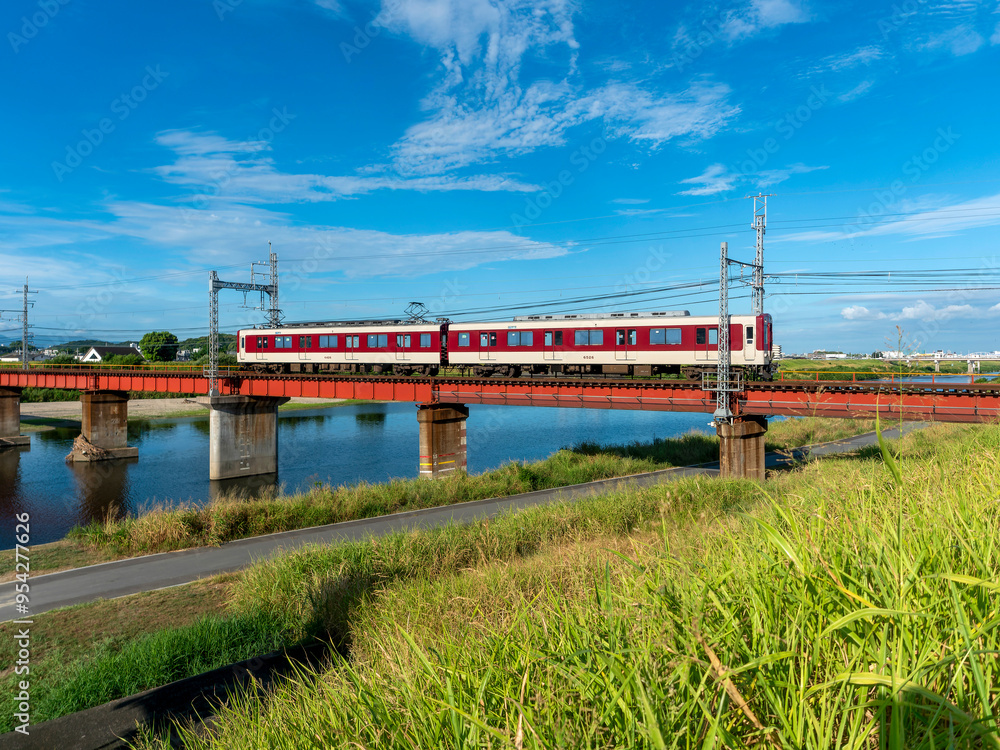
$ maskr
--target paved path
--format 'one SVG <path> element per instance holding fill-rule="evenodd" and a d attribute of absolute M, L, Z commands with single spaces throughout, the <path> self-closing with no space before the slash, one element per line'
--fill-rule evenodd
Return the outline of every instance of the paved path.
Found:
<path fill-rule="evenodd" d="M 718 475 L 718 466 L 717 462 L 694 467 L 683 467 L 494 499 L 490 499 L 279 533 L 235 541 L 216 547 L 205 547 L 151 555 L 89 566 L 30 578 L 31 614 L 39 614 L 50 610 L 100 599 L 109 599 L 188 583 L 197 579 L 244 568 L 257 561 L 307 545 L 360 540 L 403 531 L 476 521 L 512 511 L 562 500 L 571 501 L 630 487 L 644 487 L 695 475 Z M 800 449 L 796 453 L 797 459 L 852 451 L 878 442 L 873 432 L 855 437 Z M 0 623 L 19 617 L 14 608 L 13 584 L 2 584 L 0 599 Z M 766 466 L 774 468 L 790 462 L 788 457 L 768 453 Z M 886 438 L 900 437 L 899 428 L 883 432 Z M 902 428 L 904 433 L 919 427 L 922 423 L 907 423 Z"/>

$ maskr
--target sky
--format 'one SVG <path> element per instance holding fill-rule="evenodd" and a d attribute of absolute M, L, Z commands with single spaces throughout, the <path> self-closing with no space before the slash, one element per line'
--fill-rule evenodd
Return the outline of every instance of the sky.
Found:
<path fill-rule="evenodd" d="M 136 340 L 149 330 L 169 330 L 183 338 L 207 333 L 209 271 L 228 281 L 250 282 L 251 263 L 278 254 L 280 305 L 286 322 L 402 318 L 409 302 L 423 302 L 432 318 L 504 321 L 517 314 L 669 310 L 718 315 L 720 244 L 738 261 L 754 261 L 753 195 L 767 194 L 764 308 L 774 316 L 775 341 L 786 351 L 899 349 L 977 351 L 1000 350 L 1000 138 L 1000 2 L 756 0 L 715 4 L 615 0 L 179 0 L 137 3 L 114 0 L 8 0 L 0 10 L 0 144 L 0 310 L 0 341 L 18 338 L 22 285 L 36 291 L 29 317 L 38 346 L 82 338 Z M 220 292 L 221 329 L 229 332 L 263 322 L 259 295 Z M 729 311 L 750 312 L 749 271 L 733 265 Z"/>

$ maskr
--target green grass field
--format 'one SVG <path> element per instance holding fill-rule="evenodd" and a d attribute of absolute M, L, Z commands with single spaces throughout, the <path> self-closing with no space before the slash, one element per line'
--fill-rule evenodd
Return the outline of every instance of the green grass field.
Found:
<path fill-rule="evenodd" d="M 70 532 L 68 540 L 78 545 L 103 552 L 128 556 L 222 543 L 236 539 L 412 510 L 505 496 L 716 460 L 718 456 L 718 440 L 714 435 L 690 433 L 679 438 L 658 440 L 653 443 L 610 446 L 582 445 L 560 451 L 544 461 L 527 464 L 512 462 L 496 470 L 477 475 L 457 474 L 441 480 L 399 479 L 380 484 L 363 483 L 338 487 L 318 485 L 308 493 L 248 500 L 237 496 L 220 498 L 207 505 L 154 510 L 137 517 L 96 522 Z M 864 420 L 809 419 L 776 421 L 769 427 L 768 450 L 783 450 L 805 444 L 837 439 L 872 429 L 873 422 Z"/>
<path fill-rule="evenodd" d="M 293 638 L 322 634 L 349 648 L 327 671 L 304 673 L 263 700 L 236 697 L 216 721 L 211 735 L 184 732 L 186 748 L 414 747 L 891 748 L 997 747 L 1000 562 L 1000 510 L 996 496 L 1000 431 L 995 427 L 934 427 L 901 440 L 898 456 L 888 449 L 821 461 L 759 487 L 748 482 L 692 481 L 519 514 L 478 526 L 406 535 L 364 544 L 303 551 L 254 568 L 235 585 L 234 613 L 280 617 Z M 143 747 L 168 747 L 150 737 Z"/>

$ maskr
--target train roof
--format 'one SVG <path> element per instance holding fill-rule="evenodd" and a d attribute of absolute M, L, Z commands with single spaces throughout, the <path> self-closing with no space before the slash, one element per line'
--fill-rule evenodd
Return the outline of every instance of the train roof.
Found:
<path fill-rule="evenodd" d="M 676 311 L 636 312 L 596 313 L 553 315 L 542 315 L 514 316 L 513 321 L 571 320 L 614 319 L 664 317 L 690 317 L 690 312 L 686 310 L 678 310 Z"/>

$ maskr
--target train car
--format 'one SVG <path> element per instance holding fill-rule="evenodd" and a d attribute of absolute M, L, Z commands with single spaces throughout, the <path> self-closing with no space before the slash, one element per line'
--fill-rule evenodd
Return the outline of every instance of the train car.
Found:
<path fill-rule="evenodd" d="M 434 375 L 438 373 L 442 358 L 442 325 L 434 323 L 411 323 L 404 321 L 377 321 L 368 323 L 342 324 L 328 323 L 293 325 L 276 329 L 248 329 L 238 331 L 238 360 L 240 364 L 255 371 L 273 373 L 365 372 Z"/>
<path fill-rule="evenodd" d="M 477 323 L 453 323 L 447 327 L 447 353 L 449 365 L 470 368 L 479 376 L 502 375 L 515 378 L 523 372 L 635 375 L 641 377 L 664 373 L 682 373 L 692 378 L 700 377 L 703 371 L 714 370 L 718 359 L 718 317 L 691 317 L 687 311 L 668 312 L 535 316 L 518 317 L 509 322 Z M 751 375 L 764 378 L 771 377 L 771 316 L 731 315 L 730 332 L 732 365 L 749 371 Z"/>

